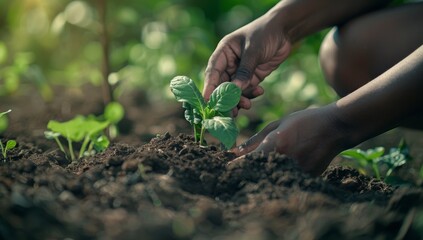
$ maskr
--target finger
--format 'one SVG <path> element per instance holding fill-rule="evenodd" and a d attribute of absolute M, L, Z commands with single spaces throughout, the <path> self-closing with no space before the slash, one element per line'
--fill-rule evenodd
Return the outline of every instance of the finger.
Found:
<path fill-rule="evenodd" d="M 238 157 L 228 162 L 227 163 L 226 168 L 227 166 L 227 170 L 229 170 L 240 167 L 244 164 L 246 160 L 245 156 L 242 156 Z"/>
<path fill-rule="evenodd" d="M 260 86 L 254 86 L 256 87 L 251 86 L 243 91 L 242 95 L 247 98 L 249 99 L 253 99 L 264 94 L 264 89 Z"/>
<path fill-rule="evenodd" d="M 245 51 L 243 52 L 241 56 L 239 65 L 235 73 L 235 76 L 233 80 L 232 80 L 237 86 L 241 88 L 241 90 L 245 90 L 249 85 L 249 83 L 253 77 L 254 72 L 256 67 L 257 67 L 257 59 L 256 55 L 257 55 L 253 49 L 247 44 L 246 48 L 245 46 Z"/>
<path fill-rule="evenodd" d="M 224 55 L 223 50 L 219 49 L 216 49 L 214 53 L 211 56 L 208 62 L 208 64 L 205 71 L 205 84 L 203 90 L 203 95 L 207 102 L 208 101 L 211 94 L 221 83 L 223 78 L 222 75 L 224 75 L 228 63 L 226 58 Z"/>
<path fill-rule="evenodd" d="M 262 152 L 265 154 L 267 154 L 276 150 L 276 146 L 277 136 L 275 132 L 273 130 L 272 132 L 268 134 L 260 144 L 252 151 L 250 152 Z"/>
<path fill-rule="evenodd" d="M 251 152 L 257 148 L 259 146 L 269 133 L 273 131 L 279 126 L 280 120 L 278 120 L 269 124 L 262 130 L 253 136 L 245 142 L 237 147 L 234 148 L 230 150 L 230 151 L 234 153 L 238 156 L 244 155 Z"/>
<path fill-rule="evenodd" d="M 251 108 L 251 103 L 250 99 L 247 98 L 243 96 L 241 96 L 240 101 L 238 104 L 238 107 L 241 108 L 245 109 L 247 110 Z"/>
<path fill-rule="evenodd" d="M 208 101 L 212 92 L 215 90 L 220 83 L 220 72 L 216 69 L 211 69 L 211 68 L 206 70 L 205 83 L 203 90 L 203 95 L 206 101 Z"/>

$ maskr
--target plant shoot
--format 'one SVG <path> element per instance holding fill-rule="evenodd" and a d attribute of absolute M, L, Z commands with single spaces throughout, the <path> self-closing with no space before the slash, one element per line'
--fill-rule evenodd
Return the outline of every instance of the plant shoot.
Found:
<path fill-rule="evenodd" d="M 7 157 L 7 153 L 10 149 L 11 150 L 16 147 L 17 143 L 15 140 L 8 140 L 4 146 L 0 138 L 0 150 L 3 158 L 5 161 Z M 7 110 L 9 111 L 1 112 L 0 115 L 0 119 L 5 115 L 11 112 L 11 110 Z"/>
<path fill-rule="evenodd" d="M 210 100 L 206 103 L 202 95 L 193 81 L 193 80 L 185 76 L 177 76 L 171 80 L 170 88 L 177 101 L 182 102 L 185 113 L 186 120 L 193 126 L 195 139 L 201 145 L 205 145 L 204 136 L 206 129 L 212 136 L 216 137 L 228 150 L 235 143 L 238 133 L 237 127 L 232 117 L 230 117 L 230 112 L 239 102 L 241 94 L 241 89 L 236 86 L 235 84 L 228 82 L 223 83 L 216 88 L 210 96 Z"/>

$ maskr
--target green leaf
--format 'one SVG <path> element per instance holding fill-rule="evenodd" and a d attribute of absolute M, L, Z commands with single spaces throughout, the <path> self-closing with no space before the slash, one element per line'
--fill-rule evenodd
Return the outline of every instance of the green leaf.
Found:
<path fill-rule="evenodd" d="M 385 150 L 384 147 L 378 147 L 371 149 L 367 150 L 365 154 L 366 154 L 366 155 L 369 160 L 372 159 L 372 160 L 376 159 L 380 157 L 384 154 Z"/>
<path fill-rule="evenodd" d="M 108 127 L 110 124 L 110 122 L 106 121 L 99 121 L 95 119 L 86 119 L 80 128 L 80 129 L 84 134 L 84 136 L 88 136 L 91 137 L 98 134 Z"/>
<path fill-rule="evenodd" d="M 4 132 L 8 127 L 9 123 L 8 118 L 4 117 L 6 118 L 1 118 L 0 116 L 0 134 Z"/>
<path fill-rule="evenodd" d="M 217 116 L 211 119 L 205 119 L 203 120 L 203 124 L 204 128 L 210 132 L 210 134 L 217 138 L 227 149 L 231 148 L 234 144 L 238 135 L 238 130 L 235 123 L 233 119 L 229 117 L 223 117 Z"/>
<path fill-rule="evenodd" d="M 9 111 L 1 112 L 0 114 L 0 118 L 4 115 L 5 115 L 11 112 L 11 109 L 7 110 Z"/>
<path fill-rule="evenodd" d="M 60 136 L 60 133 L 51 131 L 45 131 L 44 134 L 46 138 L 47 139 L 49 139 L 50 140 Z"/>
<path fill-rule="evenodd" d="M 83 140 L 85 133 L 79 128 L 82 127 L 85 121 L 85 118 L 81 116 L 78 116 L 66 122 L 59 122 L 54 120 L 50 120 L 48 123 L 47 128 L 52 131 L 54 132 L 59 133 L 64 137 L 76 142 Z"/>
<path fill-rule="evenodd" d="M 95 119 L 87 119 L 82 116 L 78 116 L 66 122 L 59 122 L 52 120 L 48 122 L 47 128 L 52 131 L 58 133 L 67 138 L 75 142 L 79 142 L 83 140 L 87 136 L 92 136 L 99 133 L 106 128 L 110 123 L 107 121 L 99 121 Z"/>
<path fill-rule="evenodd" d="M 192 107 L 188 108 L 185 108 L 184 115 L 185 119 L 192 125 L 194 124 L 194 118 L 195 120 L 194 113 Z"/>
<path fill-rule="evenodd" d="M 94 148 L 96 152 L 100 152 L 105 150 L 109 146 L 110 142 L 108 138 L 104 135 L 100 135 L 100 136 L 94 139 L 93 140 Z"/>
<path fill-rule="evenodd" d="M 347 158 L 354 159 L 359 160 L 357 159 L 367 160 L 367 158 L 364 152 L 360 149 L 349 149 L 340 153 L 340 155 Z"/>
<path fill-rule="evenodd" d="M 170 84 L 170 88 L 175 97 L 177 101 L 182 102 L 186 102 L 193 106 L 195 108 L 202 111 L 205 107 L 205 102 L 200 92 L 193 81 L 189 78 L 185 76 L 177 76 L 172 79 Z"/>
<path fill-rule="evenodd" d="M 105 107 L 104 114 L 105 119 L 109 121 L 109 122 L 113 124 L 117 124 L 119 121 L 123 119 L 124 115 L 125 112 L 123 107 L 120 103 L 116 102 L 111 102 Z"/>
<path fill-rule="evenodd" d="M 241 94 L 241 89 L 238 87 L 233 83 L 229 82 L 225 82 L 218 86 L 212 93 L 209 100 L 208 105 L 211 109 L 214 109 L 219 112 L 227 112 L 234 108 L 239 103 Z"/>
<path fill-rule="evenodd" d="M 7 118 L 5 118 L 1 117 L 11 112 L 12 110 L 8 109 L 10 110 L 3 112 L 0 113 L 0 133 L 3 133 L 7 128 L 9 124 L 9 122 Z"/>
<path fill-rule="evenodd" d="M 10 150 L 16 147 L 17 143 L 15 140 L 8 140 L 6 144 L 6 148 L 5 146 L 6 151 L 9 150 Z"/>

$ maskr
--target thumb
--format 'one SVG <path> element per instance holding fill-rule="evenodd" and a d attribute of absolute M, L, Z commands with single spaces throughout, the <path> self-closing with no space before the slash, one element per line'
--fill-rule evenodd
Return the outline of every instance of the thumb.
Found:
<path fill-rule="evenodd" d="M 230 151 L 234 153 L 238 156 L 244 155 L 256 150 L 256 148 L 262 145 L 262 143 L 269 133 L 273 131 L 279 126 L 280 122 L 280 120 L 279 120 L 272 122 L 266 126 L 263 130 L 254 135 L 245 142 L 240 145 L 239 146 L 232 149 Z"/>
<path fill-rule="evenodd" d="M 246 46 L 244 51 L 241 56 L 239 65 L 235 73 L 235 78 L 231 81 L 233 82 L 239 87 L 243 90 L 245 90 L 248 86 L 249 88 L 249 83 L 252 78 L 254 73 L 257 66 L 258 59 L 257 58 L 257 52 L 253 51 L 251 47 Z"/>
<path fill-rule="evenodd" d="M 265 154 L 267 154 L 271 152 L 276 150 L 276 146 L 277 136 L 275 133 L 275 131 L 270 132 L 265 138 L 260 144 L 260 145 L 255 148 L 252 152 L 262 152 Z"/>

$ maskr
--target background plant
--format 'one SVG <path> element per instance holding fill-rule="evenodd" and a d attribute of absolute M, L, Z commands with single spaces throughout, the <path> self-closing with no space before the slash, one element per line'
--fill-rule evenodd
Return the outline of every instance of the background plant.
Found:
<path fill-rule="evenodd" d="M 4 160 L 6 160 L 8 151 L 14 149 L 17 144 L 18 143 L 14 140 L 8 140 L 4 146 L 0 138 L 0 147 L 1 153 L 3 157 Z M 4 116 L 12 111 L 10 110 L 4 112 L 0 112 L 0 120 L 5 119 Z M 5 130 L 5 128 L 7 128 L 7 122 L 4 122 L 6 125 L 3 130 Z"/>
<path fill-rule="evenodd" d="M 373 174 L 376 178 L 380 180 L 384 179 L 385 181 L 389 179 L 394 170 L 403 165 L 408 161 L 411 160 L 411 156 L 409 154 L 409 150 L 407 144 L 402 140 L 397 147 L 391 148 L 388 153 L 385 154 L 385 147 L 378 147 L 366 150 L 363 150 L 358 148 L 350 149 L 343 151 L 340 155 L 346 158 L 354 160 L 355 164 L 352 165 L 357 168 L 362 174 L 371 175 Z"/>
<path fill-rule="evenodd" d="M 105 132 L 108 127 L 113 127 L 122 119 L 124 114 L 122 106 L 118 102 L 113 102 L 106 106 L 104 114 L 98 117 L 92 116 L 84 117 L 86 116 L 78 116 L 66 122 L 60 122 L 52 120 L 48 123 L 47 127 L 50 131 L 45 131 L 45 138 L 55 140 L 60 149 L 68 159 L 74 161 L 88 155 L 103 151 L 109 146 L 110 142 Z M 78 142 L 80 146 L 78 156 L 75 155 L 75 149 L 74 144 Z M 110 131 L 113 133 L 113 137 L 117 136 L 117 129 Z M 67 144 L 62 144 L 63 139 Z"/>
<path fill-rule="evenodd" d="M 176 74 L 194 76 L 194 79 L 202 79 L 204 69 L 210 55 L 221 38 L 228 33 L 260 16 L 279 1 L 275 0 L 256 1 L 250 0 L 243 1 L 237 0 L 200 1 L 184 0 L 179 1 L 147 0 L 108 1 L 106 6 L 103 1 L 73 1 L 69 0 L 57 1 L 21 0 L 23 1 L 0 1 L 0 89 L 10 89 L 0 94 L 12 94 L 25 89 L 24 85 L 34 85 L 47 100 L 55 98 L 51 87 L 56 85 L 77 86 L 88 83 L 99 86 L 104 82 L 104 73 L 101 66 L 104 59 L 104 29 L 107 30 L 108 60 L 107 79 L 114 89 L 113 95 L 117 97 L 132 89 L 148 89 L 145 93 L 151 104 L 161 104 L 173 97 L 168 90 L 168 79 Z M 293 111 L 310 105 L 324 104 L 334 99 L 334 94 L 325 84 L 319 67 L 317 54 L 325 31 L 308 38 L 296 45 L 291 57 L 262 84 L 266 90 L 266 95 L 257 100 L 252 107 L 267 122 Z M 197 86 L 202 89 L 202 81 L 196 81 Z M 105 14 L 100 14 L 105 7 Z M 275 108 L 274 102 L 279 102 Z"/>

